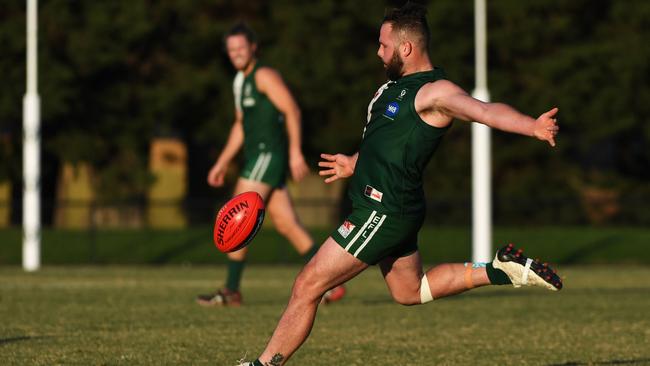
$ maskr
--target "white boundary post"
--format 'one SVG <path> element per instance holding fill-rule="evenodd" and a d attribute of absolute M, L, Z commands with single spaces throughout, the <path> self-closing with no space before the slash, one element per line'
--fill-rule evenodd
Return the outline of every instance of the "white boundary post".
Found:
<path fill-rule="evenodd" d="M 472 262 L 490 262 L 492 254 L 492 220 L 491 187 L 491 136 L 490 127 L 474 122 L 472 128 Z M 487 85 L 486 25 L 486 5 L 485 0 L 475 0 L 475 63 L 476 85 L 472 93 L 473 97 L 485 102 L 490 102 L 490 97 Z"/>
<path fill-rule="evenodd" d="M 37 0 L 27 0 L 27 90 L 23 100 L 23 126 L 24 130 L 23 145 L 23 175 L 24 183 L 23 206 L 23 228 L 24 232 L 23 249 L 23 267 L 25 271 L 37 271 L 40 267 L 40 129 L 40 100 L 37 89 Z"/>

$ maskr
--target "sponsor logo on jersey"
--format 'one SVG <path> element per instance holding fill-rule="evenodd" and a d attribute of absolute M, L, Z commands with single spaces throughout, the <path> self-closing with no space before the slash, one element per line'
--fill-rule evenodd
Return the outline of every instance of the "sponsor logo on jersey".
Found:
<path fill-rule="evenodd" d="M 368 185 L 367 184 L 364 191 L 364 195 L 378 202 L 382 202 L 383 193 Z"/>
<path fill-rule="evenodd" d="M 352 231 L 353 231 L 356 226 L 347 220 L 338 228 L 339 235 L 340 234 L 343 238 L 347 238 Z"/>
<path fill-rule="evenodd" d="M 403 99 L 407 92 L 407 89 L 402 89 L 399 96 L 396 99 L 400 101 Z"/>
<path fill-rule="evenodd" d="M 398 103 L 396 102 L 392 102 L 387 105 L 387 106 L 385 111 L 383 115 L 384 116 L 392 120 L 393 120 L 398 113 L 400 108 Z"/>

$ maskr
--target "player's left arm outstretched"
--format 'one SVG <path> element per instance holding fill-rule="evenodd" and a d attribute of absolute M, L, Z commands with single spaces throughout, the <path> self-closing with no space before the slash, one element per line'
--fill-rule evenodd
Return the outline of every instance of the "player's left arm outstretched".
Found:
<path fill-rule="evenodd" d="M 476 99 L 467 94 L 462 88 L 447 80 L 440 80 L 423 87 L 416 97 L 416 109 L 425 122 L 437 127 L 444 127 L 450 123 L 453 118 L 469 121 L 475 121 L 500 130 L 529 136 L 548 142 L 551 146 L 555 146 L 555 137 L 559 131 L 556 116 L 559 108 L 555 107 L 542 114 L 536 119 L 521 113 L 509 105 L 501 103 L 486 103 Z"/>
<path fill-rule="evenodd" d="M 261 67 L 256 74 L 256 82 L 258 89 L 265 94 L 274 105 L 285 117 L 285 121 L 289 143 L 289 165 L 292 177 L 295 181 L 299 181 L 307 175 L 309 170 L 302 153 L 301 144 L 301 112 L 295 100 L 278 72 L 268 67 Z"/>

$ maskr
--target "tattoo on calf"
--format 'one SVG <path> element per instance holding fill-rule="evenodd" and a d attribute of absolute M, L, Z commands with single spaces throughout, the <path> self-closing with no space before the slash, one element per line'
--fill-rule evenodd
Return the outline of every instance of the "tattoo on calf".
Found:
<path fill-rule="evenodd" d="M 264 365 L 269 366 L 280 366 L 283 360 L 284 360 L 284 356 L 282 354 L 278 353 L 276 353 L 269 362 Z"/>

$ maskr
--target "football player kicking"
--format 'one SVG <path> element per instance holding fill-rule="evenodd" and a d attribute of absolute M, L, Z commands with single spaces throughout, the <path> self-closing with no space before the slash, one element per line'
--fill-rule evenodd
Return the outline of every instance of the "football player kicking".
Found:
<path fill-rule="evenodd" d="M 298 220 L 285 184 L 288 169 L 294 181 L 300 181 L 309 172 L 301 150 L 301 130 L 300 111 L 289 90 L 276 70 L 259 64 L 255 56 L 257 46 L 255 34 L 247 25 L 241 23 L 232 27 L 224 37 L 227 52 L 232 64 L 238 71 L 233 84 L 235 103 L 235 120 L 225 147 L 209 172 L 207 179 L 209 185 L 216 187 L 222 186 L 229 163 L 243 145 L 245 164 L 234 190 L 234 195 L 249 191 L 255 191 L 265 200 L 268 212 L 278 232 L 287 238 L 306 261 L 310 260 L 319 248 Z M 228 253 L 228 272 L 225 286 L 211 294 L 197 296 L 197 303 L 206 306 L 238 306 L 242 304 L 242 297 L 239 289 L 248 248 Z M 343 285 L 328 290 L 322 301 L 330 302 L 339 300 L 346 293 Z"/>
<path fill-rule="evenodd" d="M 473 98 L 452 82 L 445 80 L 442 70 L 433 66 L 428 55 L 429 33 L 423 7 L 410 3 L 385 15 L 380 30 L 378 55 L 384 64 L 389 81 L 380 87 L 368 106 L 368 118 L 358 152 L 352 156 L 323 154 L 320 175 L 327 176 L 326 183 L 351 176 L 349 195 L 353 203 L 353 212 L 321 247 L 318 252 L 296 278 L 289 303 L 264 351 L 257 360 L 240 365 L 284 365 L 309 335 L 321 297 L 329 289 L 354 277 L 371 265 L 378 264 L 394 300 L 403 305 L 417 305 L 486 285 L 538 286 L 551 290 L 562 289 L 561 279 L 546 265 L 528 258 L 511 245 L 499 249 L 491 263 L 455 263 L 441 264 L 423 272 L 417 244 L 417 234 L 422 224 L 425 210 L 422 182 L 422 172 L 453 120 L 477 121 L 493 128 L 537 138 L 554 146 L 558 128 L 554 117 L 558 110 L 554 108 L 535 119 L 520 113 L 505 104 L 482 102 Z"/>

